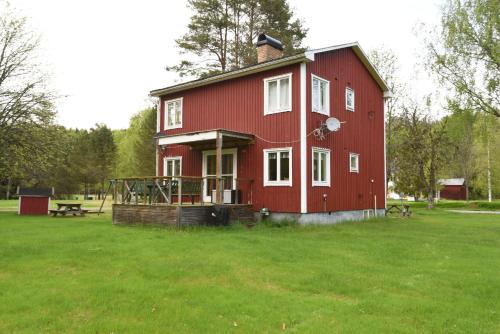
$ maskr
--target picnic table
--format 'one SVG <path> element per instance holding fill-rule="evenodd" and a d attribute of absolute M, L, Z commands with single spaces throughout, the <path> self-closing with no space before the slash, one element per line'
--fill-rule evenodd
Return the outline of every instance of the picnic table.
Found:
<path fill-rule="evenodd" d="M 50 212 L 54 217 L 61 213 L 62 216 L 71 215 L 75 216 L 78 215 L 83 216 L 89 211 L 81 208 L 82 203 L 56 203 L 57 207 L 57 210 L 50 210 Z"/>
<path fill-rule="evenodd" d="M 400 214 L 403 217 L 410 217 L 411 213 L 410 206 L 406 204 L 402 204 L 404 205 L 390 205 L 387 210 L 386 213 L 386 215 L 396 213 Z"/>

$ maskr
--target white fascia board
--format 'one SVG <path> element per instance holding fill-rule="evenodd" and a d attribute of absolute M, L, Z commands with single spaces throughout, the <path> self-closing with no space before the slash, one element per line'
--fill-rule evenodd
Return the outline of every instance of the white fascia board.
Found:
<path fill-rule="evenodd" d="M 163 137 L 158 139 L 158 145 L 165 145 L 180 144 L 194 142 L 210 140 L 215 140 L 217 135 L 217 131 L 211 131 L 207 132 L 193 134 L 179 135 Z"/>
<path fill-rule="evenodd" d="M 218 82 L 240 77 L 273 69 L 302 62 L 305 60 L 309 60 L 305 53 L 302 53 L 297 55 L 255 65 L 248 68 L 244 68 L 200 80 L 196 80 L 173 86 L 151 91 L 149 95 L 158 97 L 164 95 L 173 93 Z"/>

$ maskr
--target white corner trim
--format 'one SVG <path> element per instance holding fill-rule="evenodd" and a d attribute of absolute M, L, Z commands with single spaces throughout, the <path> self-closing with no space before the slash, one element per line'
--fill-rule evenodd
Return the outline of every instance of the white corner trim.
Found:
<path fill-rule="evenodd" d="M 384 146 L 384 197 L 385 209 L 387 209 L 387 162 L 386 133 L 386 123 L 385 118 L 386 102 L 384 99 L 383 106 L 383 115 L 382 120 L 383 120 Z M 438 192 L 438 196 L 439 198 L 439 194 Z"/>
<path fill-rule="evenodd" d="M 293 187 L 293 147 L 282 147 L 280 148 L 271 148 L 263 149 L 263 161 L 264 161 L 263 165 L 264 169 L 263 185 L 264 187 L 273 186 L 284 186 Z M 289 180 L 284 181 L 282 180 L 272 181 L 268 181 L 268 153 L 272 153 L 275 152 L 289 152 Z M 277 172 L 280 177 L 280 165 L 279 154 L 277 157 Z"/>
<path fill-rule="evenodd" d="M 307 183 L 307 114 L 307 78 L 306 63 L 302 62 L 300 65 L 300 178 L 301 182 L 300 189 L 300 203 L 301 213 L 307 213 L 307 192 L 308 188 Z"/>
<path fill-rule="evenodd" d="M 157 102 L 157 125 L 156 130 L 158 134 L 160 131 L 160 124 L 161 116 L 160 118 L 161 112 L 161 98 L 159 98 Z"/>

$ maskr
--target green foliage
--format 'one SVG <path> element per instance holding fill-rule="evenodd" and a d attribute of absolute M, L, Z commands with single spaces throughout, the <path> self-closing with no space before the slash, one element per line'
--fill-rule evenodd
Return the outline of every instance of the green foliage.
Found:
<path fill-rule="evenodd" d="M 193 12 L 188 28 L 188 32 L 175 42 L 183 54 L 191 54 L 195 59 L 184 59 L 177 65 L 167 67 L 167 70 L 178 72 L 181 77 L 186 75 L 203 77 L 253 64 L 256 62 L 256 53 L 254 41 L 258 34 L 264 32 L 282 41 L 285 47 L 284 54 L 291 55 L 302 49 L 301 44 L 307 33 L 300 20 L 293 18 L 293 13 L 286 0 L 189 0 L 189 5 Z"/>
<path fill-rule="evenodd" d="M 447 0 L 443 8 L 443 14 L 441 22 L 441 32 L 426 42 L 430 60 L 429 64 L 432 71 L 438 75 L 442 82 L 453 88 L 457 98 L 465 106 L 470 106 L 476 111 L 485 113 L 500 117 L 500 11 L 500 2 L 496 0 Z"/>
<path fill-rule="evenodd" d="M 14 213 L 0 213 L 1 274 L 0 333 L 224 333 L 232 332 L 253 333 L 303 332 L 308 333 L 494 333 L 498 331 L 498 315 L 500 311 L 500 282 L 498 278 L 500 263 L 500 216 L 455 214 L 438 209 L 434 211 L 415 209 L 411 219 L 394 218 L 358 223 L 283 229 L 262 227 L 246 228 L 204 228 L 189 230 L 173 230 L 112 226 L 110 215 L 64 218 L 18 216 Z"/>
<path fill-rule="evenodd" d="M 155 175 L 156 158 L 155 157 L 156 151 L 153 138 L 156 133 L 156 108 L 149 108 L 143 110 L 131 118 L 130 125 L 127 130 L 114 131 L 114 137 L 117 143 L 118 149 L 118 153 L 117 170 L 116 175 L 119 177 L 125 177 L 148 176 Z"/>

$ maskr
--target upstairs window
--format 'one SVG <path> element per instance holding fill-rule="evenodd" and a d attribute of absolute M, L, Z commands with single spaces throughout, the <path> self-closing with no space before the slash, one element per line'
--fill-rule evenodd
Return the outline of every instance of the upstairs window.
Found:
<path fill-rule="evenodd" d="M 312 164 L 313 162 L 312 171 L 313 175 L 312 184 L 314 186 L 330 186 L 330 150 L 326 149 L 318 148 L 313 148 L 312 153 L 313 151 Z"/>
<path fill-rule="evenodd" d="M 312 78 L 312 111 L 327 115 L 329 115 L 329 81 L 325 80 L 313 75 Z"/>
<path fill-rule="evenodd" d="M 264 150 L 264 186 L 291 186 L 292 184 L 291 178 L 292 172 L 292 164 L 291 160 L 292 150 L 291 148 L 282 148 L 278 149 L 268 149 Z"/>
<path fill-rule="evenodd" d="M 180 128 L 182 127 L 182 106 L 183 102 L 182 98 L 166 101 L 165 102 L 165 129 L 169 129 Z"/>
<path fill-rule="evenodd" d="M 359 173 L 359 154 L 354 153 L 350 153 L 349 156 L 349 158 L 350 172 Z"/>
<path fill-rule="evenodd" d="M 355 109 L 355 95 L 354 90 L 348 87 L 346 87 L 345 96 L 346 105 L 346 109 L 350 111 L 354 111 Z"/>
<path fill-rule="evenodd" d="M 292 95 L 291 78 L 292 74 L 288 74 L 278 77 L 268 78 L 264 80 L 264 114 L 270 114 L 282 112 L 291 111 L 291 101 Z"/>
<path fill-rule="evenodd" d="M 181 174 L 182 162 L 181 164 L 182 158 L 180 157 L 169 157 L 164 159 L 164 176 L 171 176 L 169 177 L 181 176 Z"/>

